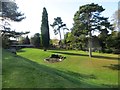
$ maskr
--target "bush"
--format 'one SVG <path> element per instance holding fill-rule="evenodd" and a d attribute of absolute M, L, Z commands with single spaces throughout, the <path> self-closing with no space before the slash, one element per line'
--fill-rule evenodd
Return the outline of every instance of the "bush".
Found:
<path fill-rule="evenodd" d="M 110 49 L 106 49 L 105 48 L 104 53 L 111 53 L 114 52 Z"/>
<path fill-rule="evenodd" d="M 115 54 L 120 54 L 120 50 L 118 49 L 114 49 L 113 52 Z"/>

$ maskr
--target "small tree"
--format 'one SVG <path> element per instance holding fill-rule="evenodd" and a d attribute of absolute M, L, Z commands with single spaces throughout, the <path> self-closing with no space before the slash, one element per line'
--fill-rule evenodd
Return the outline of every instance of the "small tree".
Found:
<path fill-rule="evenodd" d="M 64 39 L 64 44 L 66 45 L 66 49 L 74 49 L 74 47 L 73 47 L 75 43 L 75 39 L 74 35 L 70 32 L 69 32 L 65 34 Z"/>
<path fill-rule="evenodd" d="M 110 35 L 109 33 L 109 38 L 108 36 L 106 43 L 107 41 L 107 45 L 106 45 L 108 50 L 114 52 L 112 53 L 120 54 L 120 43 L 119 45 L 120 41 L 120 32 L 118 31 L 113 31 Z"/>
<path fill-rule="evenodd" d="M 36 48 L 40 48 L 41 44 L 40 35 L 41 34 L 37 33 L 32 37 L 31 38 L 31 44 L 33 44 Z"/>
<path fill-rule="evenodd" d="M 60 37 L 60 41 L 61 43 L 61 38 L 62 40 L 61 35 L 61 30 L 63 30 L 67 29 L 68 31 L 68 28 L 66 28 L 66 24 L 63 23 L 61 17 L 56 17 L 58 18 L 54 18 L 54 20 L 53 24 L 50 25 L 54 28 L 54 32 L 56 36 L 59 32 Z"/>
<path fill-rule="evenodd" d="M 45 52 L 48 48 L 50 43 L 49 40 L 50 42 L 49 29 L 48 18 L 48 14 L 46 8 L 45 7 L 43 8 L 42 19 L 41 30 L 42 44 L 44 48 L 44 50 Z"/>

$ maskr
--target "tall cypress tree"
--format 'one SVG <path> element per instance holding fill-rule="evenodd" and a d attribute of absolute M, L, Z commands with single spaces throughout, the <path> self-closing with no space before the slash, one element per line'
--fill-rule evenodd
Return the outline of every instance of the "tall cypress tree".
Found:
<path fill-rule="evenodd" d="M 48 14 L 46 8 L 45 7 L 43 8 L 42 19 L 41 30 L 42 44 L 44 48 L 44 52 L 45 51 L 48 49 L 49 45 L 50 38 L 49 31 L 48 18 Z"/>

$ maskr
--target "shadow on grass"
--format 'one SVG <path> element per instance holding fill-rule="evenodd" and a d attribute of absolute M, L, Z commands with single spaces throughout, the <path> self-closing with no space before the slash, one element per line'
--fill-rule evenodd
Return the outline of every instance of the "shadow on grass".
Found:
<path fill-rule="evenodd" d="M 120 64 L 112 64 L 109 66 L 104 66 L 102 67 L 106 67 L 113 70 L 120 70 Z"/>
<path fill-rule="evenodd" d="M 64 54 L 69 55 L 82 56 L 89 56 L 85 54 L 81 54 L 77 53 L 79 54 L 75 53 L 65 52 L 61 51 L 63 52 L 55 51 L 50 51 L 53 53 Z"/>
<path fill-rule="evenodd" d="M 25 52 L 25 50 L 19 49 L 18 48 L 17 52 Z"/>
<path fill-rule="evenodd" d="M 95 75 L 91 74 L 89 75 L 76 73 L 76 72 L 67 71 L 67 74 L 74 76 L 79 79 L 83 79 L 81 78 L 88 79 L 97 79 L 97 77 Z"/>
<path fill-rule="evenodd" d="M 65 52 L 61 51 L 63 52 L 56 51 L 52 51 L 52 53 L 64 54 L 68 55 L 81 56 L 90 56 L 86 54 L 81 54 L 77 53 L 79 54 L 75 53 Z M 93 55 L 92 58 L 96 58 L 105 59 L 114 60 L 112 59 L 117 60 L 120 58 L 118 57 L 119 58 L 115 57 L 111 57 L 103 56 Z"/>
<path fill-rule="evenodd" d="M 116 57 L 111 57 L 103 56 L 93 55 L 93 58 L 98 58 L 105 59 L 114 60 L 118 60 L 120 58 Z"/>
<path fill-rule="evenodd" d="M 99 85 L 85 82 L 84 80 L 87 79 L 97 79 L 95 75 L 92 74 L 90 75 L 81 74 L 76 72 L 68 71 L 63 71 L 53 68 L 52 68 L 48 66 L 42 65 L 32 61 L 26 58 L 19 56 L 16 57 L 16 56 L 12 54 L 10 54 L 10 56 L 13 55 L 13 57 L 16 59 L 6 60 L 5 61 L 5 57 L 3 57 L 3 61 L 5 64 L 5 66 L 3 66 L 3 75 L 7 73 L 4 72 L 6 72 L 10 75 L 15 72 L 20 73 L 16 75 L 20 75 L 18 76 L 14 76 L 17 77 L 18 77 L 18 81 L 22 79 L 23 78 L 25 78 L 25 81 L 21 82 L 24 83 L 25 83 L 25 89 L 26 87 L 29 88 L 33 87 L 28 85 L 27 85 L 30 81 L 34 81 L 32 83 L 34 89 L 35 88 L 45 88 L 46 86 L 43 84 L 48 83 L 49 83 L 47 87 L 52 88 L 65 88 L 67 86 L 71 88 L 73 87 L 74 88 L 102 88 L 106 87 L 110 88 L 107 86 L 103 85 Z M 10 83 L 10 86 L 7 86 L 3 84 L 4 88 L 8 87 L 13 88 L 17 87 L 21 88 L 20 87 L 24 88 L 24 84 L 23 85 L 23 86 L 16 81 L 17 82 L 16 84 L 12 82 L 11 81 L 12 80 L 8 78 L 7 79 L 9 79 L 10 81 L 10 82 L 16 85 L 12 86 Z M 37 78 L 39 82 L 40 83 L 36 85 L 35 80 L 36 80 L 35 78 L 39 76 L 39 74 L 43 74 L 41 73 L 46 73 L 46 76 L 44 76 L 44 74 L 41 76 L 43 81 L 41 81 L 41 78 Z M 3 81 L 7 81 L 6 80 L 6 78 L 3 77 Z M 30 79 L 34 79 L 33 80 L 28 80 L 28 78 L 30 75 Z M 51 79 L 48 78 L 52 78 L 52 80 L 53 80 L 55 81 L 50 81 Z M 42 84 L 43 85 L 42 87 L 38 86 Z M 67 85 L 66 81 L 69 82 Z M 7 61 L 11 61 L 9 62 L 7 64 Z M 12 78 L 14 79 L 14 77 Z M 35 82 L 35 86 L 34 84 Z M 18 58 L 20 59 L 17 59 Z M 21 63 L 18 63 L 19 62 Z M 48 76 L 50 77 L 47 77 Z"/>
<path fill-rule="evenodd" d="M 69 71 L 62 71 L 51 67 L 40 64 L 37 63 L 30 60 L 26 58 L 21 57 L 24 59 L 24 60 L 30 63 L 34 66 L 41 71 L 42 69 L 44 73 L 45 72 L 49 75 L 53 76 L 53 78 L 56 77 L 60 78 L 58 77 L 60 77 L 64 79 L 62 82 L 61 81 L 61 79 L 58 79 L 56 83 L 62 83 L 64 82 L 64 80 L 69 82 L 73 84 L 74 85 L 70 87 L 71 89 L 71 87 L 76 88 L 74 87 L 78 88 L 82 88 L 80 87 L 85 88 L 83 87 L 88 88 L 101 87 L 103 86 L 95 85 L 93 83 L 93 85 L 83 81 L 83 79 L 92 79 L 90 78 L 94 79 L 92 78 L 96 79 L 94 75 L 93 76 L 91 75 L 86 75 L 73 72 Z M 55 83 L 51 82 L 47 81 L 51 84 L 53 84 Z M 65 85 L 61 86 L 61 84 L 60 87 L 64 88 Z M 47 77 L 42 77 L 45 78 Z M 59 87 L 59 86 L 55 86 L 58 87 Z M 52 88 L 51 86 L 50 88 Z"/>
<path fill-rule="evenodd" d="M 12 78 L 13 81 L 11 81 L 10 76 L 9 76 L 6 78 L 3 76 L 3 81 L 3 82 L 8 80 L 9 78 L 9 82 L 11 82 L 10 86 L 9 87 L 9 83 L 7 87 L 4 82 L 3 86 L 4 88 L 8 87 L 13 88 L 17 87 L 21 88 L 20 87 L 24 88 L 24 84 L 25 84 L 25 88 L 29 88 L 29 85 L 26 85 L 30 83 L 28 82 L 32 82 L 33 88 L 35 87 L 39 87 L 40 84 L 42 84 L 45 89 L 45 87 L 54 88 L 65 88 L 67 85 L 67 88 L 86 88 L 103 87 L 99 85 L 98 85 L 85 82 L 84 83 L 84 79 L 95 79 L 97 78 L 93 75 L 84 75 L 82 74 L 69 71 L 63 71 L 53 68 L 43 65 L 39 64 L 28 59 L 20 56 L 15 57 L 15 56 L 12 57 L 17 58 L 13 60 L 12 58 L 11 61 L 8 63 L 6 62 L 10 60 L 5 60 L 5 57 L 3 57 L 3 59 L 5 66 L 3 66 L 3 74 L 4 75 L 8 74 L 6 75 L 12 75 L 14 73 L 18 73 L 16 74 L 15 75 L 15 80 L 13 75 Z M 39 73 L 41 75 L 42 73 L 42 76 L 40 76 L 39 80 L 35 81 L 36 79 L 34 78 L 39 77 Z M 29 79 L 33 79 L 34 80 L 28 80 L 28 79 L 29 76 L 31 77 Z M 22 79 L 24 80 L 22 82 L 17 82 L 20 80 L 21 81 Z M 47 84 L 45 83 L 50 83 L 46 85 L 48 85 L 49 86 L 44 86 Z M 16 77 L 18 81 L 15 81 Z M 25 83 L 23 84 L 18 84 L 20 83 Z M 24 79 L 23 79 L 24 77 L 25 78 L 25 82 Z M 41 78 L 43 78 L 42 80 L 41 82 Z M 45 76 L 43 75 L 46 74 Z M 13 82 L 13 87 L 12 85 Z M 41 86 L 40 88 L 42 88 Z M 18 58 L 20 59 L 17 59 Z M 17 75 L 19 76 L 16 76 Z M 36 82 L 38 83 L 35 83 Z"/>

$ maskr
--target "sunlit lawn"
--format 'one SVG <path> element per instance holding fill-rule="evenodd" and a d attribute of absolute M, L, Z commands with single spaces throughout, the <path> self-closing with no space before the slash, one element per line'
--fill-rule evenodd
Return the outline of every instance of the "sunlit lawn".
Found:
<path fill-rule="evenodd" d="M 67 51 L 63 50 L 51 50 L 45 51 L 38 49 L 28 48 L 27 48 L 20 50 L 17 54 L 17 56 L 7 51 L 3 50 L 3 87 L 15 87 L 20 88 L 18 87 L 29 88 L 46 88 L 48 87 L 53 88 L 57 87 L 58 88 L 74 88 L 78 87 L 83 88 L 92 88 L 96 87 L 100 88 L 109 87 L 107 88 L 113 87 L 117 87 L 118 83 L 118 55 L 112 54 L 93 53 L 93 57 L 91 58 L 88 57 L 88 52 L 71 50 Z M 66 58 L 64 61 L 55 63 L 49 63 L 44 61 L 45 58 L 49 57 L 52 53 L 56 53 L 65 56 Z"/>

